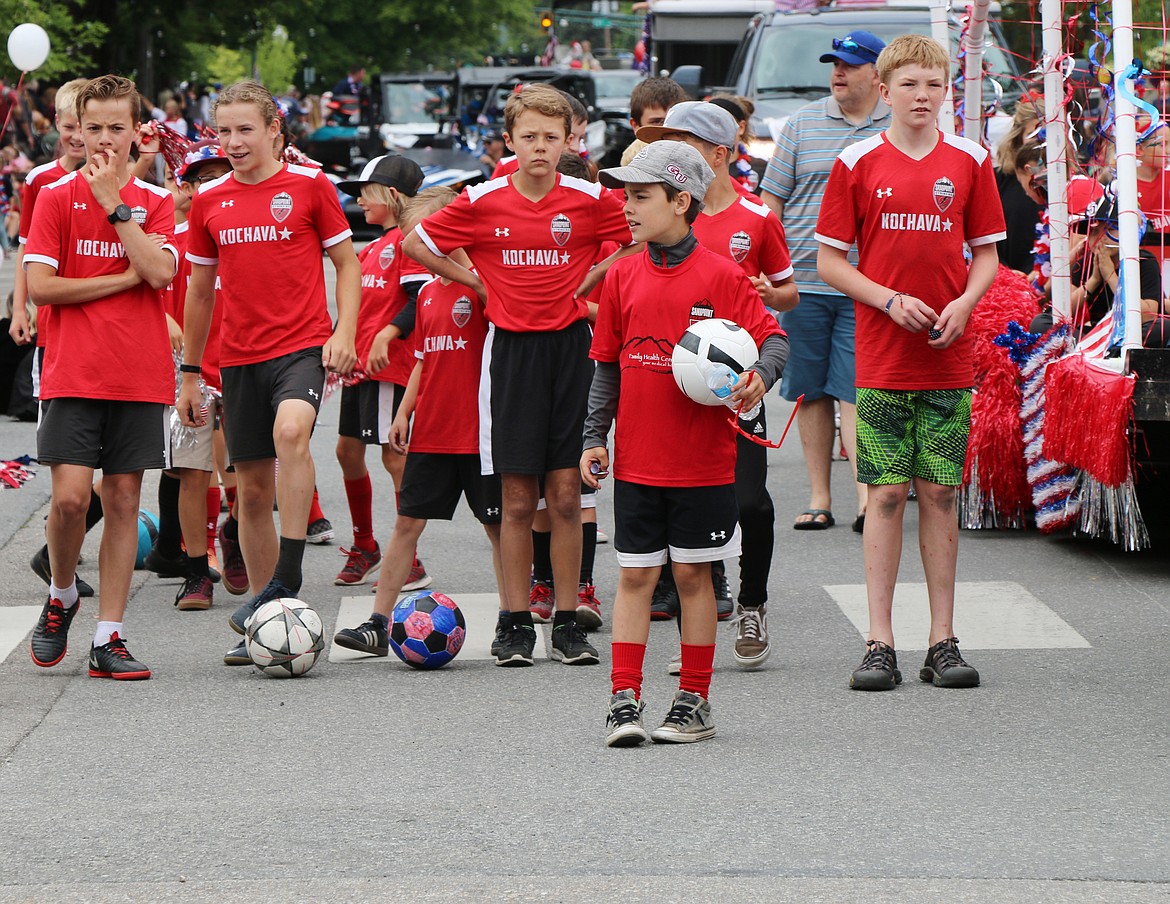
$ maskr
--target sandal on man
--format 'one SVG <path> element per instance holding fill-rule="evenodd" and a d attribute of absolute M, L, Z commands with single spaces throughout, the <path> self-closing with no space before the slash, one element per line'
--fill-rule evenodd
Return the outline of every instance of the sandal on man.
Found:
<path fill-rule="evenodd" d="M 800 514 L 811 516 L 810 520 L 794 522 L 793 529 L 798 530 L 824 530 L 830 528 L 835 524 L 835 520 L 830 510 L 814 509 L 809 509 Z"/>

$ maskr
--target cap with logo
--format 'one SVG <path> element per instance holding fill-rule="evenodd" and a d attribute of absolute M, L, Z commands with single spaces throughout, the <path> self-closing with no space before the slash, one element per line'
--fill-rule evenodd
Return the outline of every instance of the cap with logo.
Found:
<path fill-rule="evenodd" d="M 229 162 L 227 156 L 217 139 L 205 139 L 189 145 L 182 164 L 175 173 L 177 181 L 190 181 L 194 179 L 196 172 L 208 163 L 218 161 Z"/>
<path fill-rule="evenodd" d="M 362 188 L 370 184 L 378 184 L 394 188 L 400 193 L 410 197 L 415 196 L 424 179 L 424 174 L 419 165 L 409 158 L 398 154 L 389 154 L 370 159 L 356 179 L 337 183 L 337 189 L 355 198 L 360 196 Z"/>
<path fill-rule="evenodd" d="M 661 183 L 690 193 L 693 198 L 701 201 L 714 178 L 714 174 L 700 153 L 694 148 L 682 142 L 666 141 L 656 141 L 646 146 L 625 166 L 601 170 L 598 175 L 600 183 L 609 188 L 621 188 L 628 184 L 646 184 Z"/>
<path fill-rule="evenodd" d="M 821 63 L 840 61 L 850 65 L 875 64 L 880 53 L 886 46 L 882 40 L 872 33 L 865 31 L 854 31 L 842 38 L 832 39 L 832 51 L 822 54 L 819 59 Z"/>
<path fill-rule="evenodd" d="M 641 141 L 654 142 L 671 132 L 685 132 L 710 143 L 734 149 L 737 144 L 738 125 L 734 117 L 726 110 L 712 103 L 696 101 L 677 103 L 669 109 L 662 126 L 645 126 L 638 129 L 635 136 Z"/>

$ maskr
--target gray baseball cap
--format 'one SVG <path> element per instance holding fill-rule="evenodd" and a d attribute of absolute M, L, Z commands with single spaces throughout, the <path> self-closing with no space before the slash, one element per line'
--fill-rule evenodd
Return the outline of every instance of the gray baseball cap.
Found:
<path fill-rule="evenodd" d="M 669 109 L 662 126 L 645 126 L 638 129 L 635 136 L 641 141 L 654 142 L 669 132 L 685 132 L 710 143 L 732 149 L 736 148 L 738 127 L 736 120 L 728 111 L 712 103 L 707 102 L 689 101 L 676 104 Z"/>
<path fill-rule="evenodd" d="M 666 141 L 649 143 L 625 166 L 601 170 L 598 175 L 600 183 L 609 188 L 622 188 L 628 184 L 646 184 L 661 183 L 689 193 L 695 199 L 702 200 L 715 175 L 701 155 L 696 149 L 682 142 Z"/>

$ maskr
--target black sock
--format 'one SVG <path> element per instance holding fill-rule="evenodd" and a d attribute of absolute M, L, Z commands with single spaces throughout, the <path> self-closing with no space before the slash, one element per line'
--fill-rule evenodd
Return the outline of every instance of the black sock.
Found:
<path fill-rule="evenodd" d="M 576 622 L 576 614 L 574 610 L 564 611 L 555 609 L 553 617 L 553 630 L 566 624 Z"/>
<path fill-rule="evenodd" d="M 300 591 L 303 578 L 302 571 L 302 563 L 305 544 L 305 539 L 296 540 L 280 536 L 279 556 L 273 578 L 294 594 Z"/>
<path fill-rule="evenodd" d="M 533 578 L 548 584 L 553 583 L 553 575 L 550 550 L 551 542 L 551 532 L 539 532 L 533 529 L 532 533 L 533 543 Z"/>
<path fill-rule="evenodd" d="M 597 531 L 597 522 L 582 522 L 582 552 L 579 584 L 593 585 L 593 569 L 595 558 Z"/>
<path fill-rule="evenodd" d="M 187 560 L 188 574 L 193 577 L 210 578 L 209 561 L 206 552 L 204 555 L 196 557 L 187 555 Z"/>
<path fill-rule="evenodd" d="M 239 522 L 234 515 L 229 512 L 228 516 L 223 525 L 224 536 L 230 540 L 238 541 Z"/>
<path fill-rule="evenodd" d="M 91 488 L 91 496 L 89 506 L 86 515 L 86 532 L 90 531 L 103 517 L 103 508 L 100 495 Z"/>
<path fill-rule="evenodd" d="M 525 610 L 521 612 L 512 612 L 508 614 L 513 627 L 525 627 L 534 630 L 534 626 L 531 611 Z"/>
<path fill-rule="evenodd" d="M 181 553 L 181 544 L 182 536 L 179 515 L 180 480 L 164 473 L 160 477 L 158 492 L 159 516 L 159 526 L 155 549 L 163 556 L 170 559 L 178 557 Z"/>

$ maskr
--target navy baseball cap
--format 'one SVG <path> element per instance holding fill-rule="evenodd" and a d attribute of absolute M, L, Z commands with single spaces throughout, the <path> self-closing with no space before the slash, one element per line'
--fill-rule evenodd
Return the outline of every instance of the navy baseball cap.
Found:
<path fill-rule="evenodd" d="M 841 38 L 833 38 L 832 43 L 832 51 L 822 54 L 819 59 L 821 63 L 840 61 L 850 65 L 875 64 L 880 53 L 886 46 L 882 40 L 872 33 L 865 31 L 854 31 Z"/>

